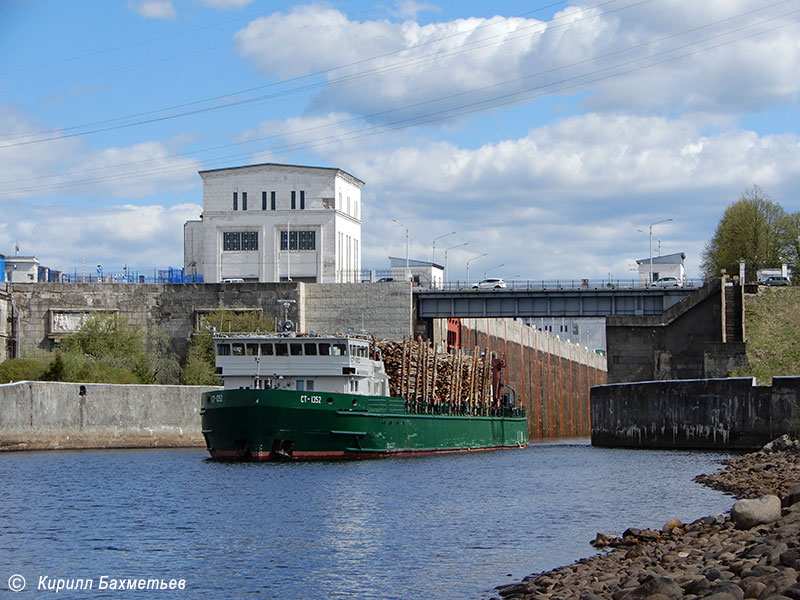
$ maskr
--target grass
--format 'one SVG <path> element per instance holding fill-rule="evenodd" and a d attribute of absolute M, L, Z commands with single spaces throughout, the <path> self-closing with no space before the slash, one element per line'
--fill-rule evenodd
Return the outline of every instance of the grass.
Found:
<path fill-rule="evenodd" d="M 759 384 L 768 385 L 774 376 L 800 376 L 800 287 L 791 287 L 781 288 L 762 288 L 758 294 L 745 296 L 745 329 L 749 367 L 737 369 L 734 376 L 756 377 Z"/>

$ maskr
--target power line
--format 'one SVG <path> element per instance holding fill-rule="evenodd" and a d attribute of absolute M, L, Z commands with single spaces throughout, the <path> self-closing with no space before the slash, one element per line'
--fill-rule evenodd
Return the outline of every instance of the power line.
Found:
<path fill-rule="evenodd" d="M 527 99 L 564 91 L 583 85 L 594 83 L 703 52 L 792 25 L 797 21 L 779 25 L 766 31 L 759 31 L 713 46 L 696 50 L 619 72 L 588 79 L 589 77 L 668 54 L 761 25 L 796 13 L 800 10 L 795 10 L 767 19 L 643 57 L 633 59 L 590 72 L 478 101 L 366 128 L 343 135 L 334 135 L 273 147 L 270 152 L 278 154 L 350 140 L 432 122 L 511 104 Z M 542 74 L 568 68 L 626 52 L 702 29 L 749 14 L 740 15 L 691 29 L 627 48 L 560 67 L 472 90 L 438 98 L 330 124 L 308 128 L 294 133 L 317 130 L 348 123 L 366 118 L 398 112 L 449 99 L 485 91 L 535 77 Z M 91 179 L 84 179 L 9 190 L 4 193 L 10 194 L 68 187 L 89 183 L 99 183 L 138 177 L 144 174 L 158 174 L 181 170 L 186 167 L 164 167 L 120 175 L 113 175 Z M 178 157 L 187 157 L 185 153 L 131 163 L 124 163 L 94 170 L 116 168 Z M 244 156 L 251 156 L 253 152 L 217 157 L 213 162 Z M 191 154 L 242 145 L 242 143 L 220 146 Z M 247 141 L 247 143 L 282 137 L 280 134 Z M 14 184 L 25 180 L 2 182 Z M 73 172 L 51 176 L 58 177 L 67 175 Z"/>

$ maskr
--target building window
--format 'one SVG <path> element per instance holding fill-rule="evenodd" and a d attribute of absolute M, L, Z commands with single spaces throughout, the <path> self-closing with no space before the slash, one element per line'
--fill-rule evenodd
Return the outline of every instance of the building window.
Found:
<path fill-rule="evenodd" d="M 296 209 L 296 193 L 295 191 L 291 191 L 291 209 Z"/>
<path fill-rule="evenodd" d="M 302 189 L 300 192 L 300 208 L 301 210 L 305 209 L 305 193 Z"/>
<path fill-rule="evenodd" d="M 247 192 L 243 192 L 242 195 L 242 210 L 245 211 L 247 210 Z"/>
<path fill-rule="evenodd" d="M 266 211 L 267 209 L 267 193 L 266 191 L 262 191 L 262 211 Z"/>
<path fill-rule="evenodd" d="M 223 232 L 223 251 L 258 251 L 258 233 L 254 231 L 249 232 Z"/>
<path fill-rule="evenodd" d="M 271 210 L 276 210 L 276 192 L 272 190 L 271 195 Z"/>
<path fill-rule="evenodd" d="M 315 231 L 299 231 L 295 230 L 288 232 L 289 247 L 287 249 L 287 231 L 281 231 L 281 250 L 316 250 L 315 239 Z"/>
<path fill-rule="evenodd" d="M 238 210 L 238 192 L 233 192 L 233 209 L 234 211 Z"/>

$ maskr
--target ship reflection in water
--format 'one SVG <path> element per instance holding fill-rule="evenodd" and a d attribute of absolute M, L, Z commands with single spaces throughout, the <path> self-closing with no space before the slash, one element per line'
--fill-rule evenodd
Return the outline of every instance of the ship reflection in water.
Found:
<path fill-rule="evenodd" d="M 206 460 L 204 450 L 97 451 L 5 454 L 0 461 L 0 487 L 4 508 L 0 515 L 0 561 L 7 569 L 0 586 L 13 574 L 23 575 L 33 590 L 41 576 L 94 579 L 93 597 L 105 597 L 98 589 L 99 577 L 186 579 L 186 590 L 169 592 L 170 597 L 229 598 L 261 593 L 263 597 L 388 599 L 427 598 L 447 599 L 488 598 L 494 586 L 567 563 L 594 552 L 588 543 L 598 531 L 619 534 L 627 527 L 659 527 L 672 517 L 686 521 L 730 509 L 731 499 L 692 482 L 693 475 L 717 470 L 722 454 L 597 449 L 581 443 L 531 446 L 527 449 L 347 462 L 274 463 L 222 463 Z"/>

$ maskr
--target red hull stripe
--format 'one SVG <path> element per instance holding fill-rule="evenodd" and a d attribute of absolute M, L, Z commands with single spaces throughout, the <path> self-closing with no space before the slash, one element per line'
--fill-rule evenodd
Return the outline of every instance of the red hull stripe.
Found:
<path fill-rule="evenodd" d="M 249 460 L 269 461 L 274 460 L 355 460 L 369 458 L 374 458 L 406 456 L 416 456 L 434 454 L 470 452 L 505 449 L 516 449 L 520 446 L 497 446 L 491 447 L 431 450 L 399 450 L 395 451 L 373 452 L 365 451 L 361 452 L 343 451 L 301 451 L 293 452 L 291 458 L 284 457 L 274 458 L 270 452 L 251 452 Z M 223 451 L 213 450 L 209 452 L 213 459 L 238 460 L 244 459 L 236 450 Z"/>

